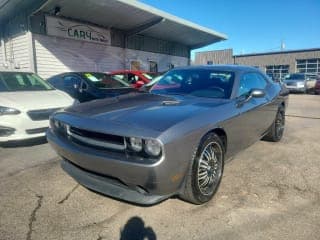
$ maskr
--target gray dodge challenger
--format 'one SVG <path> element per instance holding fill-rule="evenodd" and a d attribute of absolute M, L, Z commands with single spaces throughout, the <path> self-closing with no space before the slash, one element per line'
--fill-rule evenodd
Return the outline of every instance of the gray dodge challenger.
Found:
<path fill-rule="evenodd" d="M 165 74 L 150 92 L 138 92 L 107 99 L 103 99 L 77 105 L 56 113 L 50 117 L 50 127 L 47 132 L 47 140 L 62 158 L 61 167 L 79 183 L 92 190 L 117 199 L 140 204 L 153 204 L 175 195 L 194 204 L 202 204 L 210 200 L 218 189 L 223 173 L 224 163 L 237 153 L 262 138 L 276 142 L 280 140 L 284 132 L 285 114 L 288 98 L 288 94 L 282 85 L 274 82 L 258 69 L 252 67 L 231 65 L 213 65 L 209 66 L 194 66 L 174 69 Z"/>

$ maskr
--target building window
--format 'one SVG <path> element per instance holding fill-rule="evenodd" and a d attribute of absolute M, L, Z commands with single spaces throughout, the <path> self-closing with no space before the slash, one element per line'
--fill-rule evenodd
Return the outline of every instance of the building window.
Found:
<path fill-rule="evenodd" d="M 213 61 L 212 60 L 208 60 L 210 61 L 207 61 L 207 65 L 213 65 Z"/>
<path fill-rule="evenodd" d="M 152 72 L 157 73 L 158 71 L 158 66 L 157 62 L 153 61 L 149 61 L 149 71 Z"/>
<path fill-rule="evenodd" d="M 133 60 L 132 62 L 131 60 L 131 62 L 130 66 L 131 64 L 130 69 L 134 71 L 139 71 L 140 69 L 140 62 L 138 61 Z"/>
<path fill-rule="evenodd" d="M 266 66 L 266 74 L 271 77 L 275 80 L 280 80 L 284 78 L 289 72 L 289 65 L 268 65 L 270 66 Z"/>
<path fill-rule="evenodd" d="M 297 72 L 304 73 L 320 73 L 320 58 L 316 58 L 312 59 L 297 59 L 296 62 L 296 68 Z"/>

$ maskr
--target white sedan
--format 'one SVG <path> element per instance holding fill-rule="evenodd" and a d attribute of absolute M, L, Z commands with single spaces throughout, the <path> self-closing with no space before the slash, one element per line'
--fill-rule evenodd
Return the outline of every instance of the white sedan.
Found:
<path fill-rule="evenodd" d="M 45 132 L 49 125 L 49 116 L 54 112 L 63 108 L 72 105 L 75 100 L 68 95 L 54 88 L 34 73 L 18 72 L 12 72 L 0 71 L 0 143 L 23 140 L 45 136 Z"/>

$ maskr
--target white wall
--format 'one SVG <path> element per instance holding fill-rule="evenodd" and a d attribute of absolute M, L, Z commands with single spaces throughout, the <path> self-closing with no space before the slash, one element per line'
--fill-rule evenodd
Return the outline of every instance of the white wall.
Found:
<path fill-rule="evenodd" d="M 104 72 L 123 68 L 124 64 L 124 52 L 122 48 L 99 44 L 73 40 L 35 34 L 33 35 L 35 47 L 37 71 L 39 75 L 45 78 L 64 72 L 77 71 L 99 71 Z"/>
<path fill-rule="evenodd" d="M 99 71 L 104 72 L 125 69 L 130 69 L 130 64 L 132 60 L 141 62 L 141 70 L 149 71 L 149 61 L 154 61 L 158 63 L 158 71 L 162 72 L 168 70 L 169 64 L 173 64 L 175 67 L 188 65 L 189 59 L 184 57 L 180 57 L 134 50 L 87 42 L 61 38 L 36 34 L 33 35 L 35 50 L 35 60 L 37 73 L 44 79 L 63 72 L 78 71 Z"/>
<path fill-rule="evenodd" d="M 149 61 L 154 61 L 158 63 L 158 71 L 161 72 L 168 70 L 169 66 L 169 64 L 173 64 L 175 67 L 182 66 L 187 66 L 189 62 L 189 59 L 184 57 L 173 56 L 164 54 L 154 53 L 129 49 L 126 49 L 125 52 L 125 67 L 126 69 L 130 69 L 130 64 L 132 60 L 137 61 L 139 61 L 141 65 L 141 70 L 148 71 L 149 71 Z"/>
<path fill-rule="evenodd" d="M 22 70 L 29 71 L 31 70 L 30 57 L 29 48 L 29 44 L 27 34 L 26 32 L 9 38 L 4 40 L 5 49 L 8 63 L 7 63 L 9 68 L 12 69 L 18 69 Z M 2 59 L 4 59 L 4 53 L 2 53 Z"/>

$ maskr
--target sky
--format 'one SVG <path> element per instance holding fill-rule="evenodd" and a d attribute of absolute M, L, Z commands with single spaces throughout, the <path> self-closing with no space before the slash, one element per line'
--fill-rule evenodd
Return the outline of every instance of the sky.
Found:
<path fill-rule="evenodd" d="M 182 18 L 227 35 L 229 39 L 195 50 L 200 51 L 216 50 L 233 48 L 233 54 L 239 54 L 254 53 L 280 50 L 283 41 L 285 50 L 289 50 L 315 48 L 320 48 L 320 0 L 270 0 L 266 1 L 258 0 L 140 0 L 141 2 Z M 192 54 L 193 57 L 195 51 Z"/>

